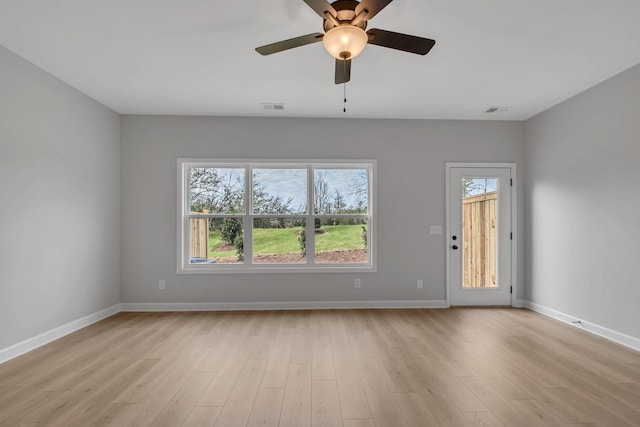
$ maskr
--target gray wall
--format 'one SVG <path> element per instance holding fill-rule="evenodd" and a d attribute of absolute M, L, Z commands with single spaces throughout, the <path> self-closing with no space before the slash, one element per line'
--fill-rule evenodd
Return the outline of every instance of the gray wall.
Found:
<path fill-rule="evenodd" d="M 0 350 L 21 341 L 119 302 L 119 207 L 120 142 L 119 116 L 115 113 L 0 46 Z"/>
<path fill-rule="evenodd" d="M 640 65 L 625 72 L 529 120 L 525 128 L 526 190 L 526 254 L 528 300 L 635 337 L 640 337 L 640 285 L 638 271 L 640 257 Z"/>
<path fill-rule="evenodd" d="M 122 226 L 121 230 L 122 300 L 126 303 L 173 302 L 345 301 L 352 300 L 445 300 L 445 236 L 428 236 L 428 226 L 434 224 L 445 225 L 445 161 L 523 162 L 523 124 L 518 122 L 423 121 L 312 119 L 174 117 L 122 116 Z M 176 161 L 177 157 L 346 159 L 353 158 L 373 158 L 378 160 L 378 268 L 377 273 L 353 274 L 319 273 L 192 275 L 176 275 Z M 353 289 L 354 277 L 362 277 L 362 289 Z M 160 291 L 157 284 L 159 279 L 167 280 L 167 290 Z M 418 278 L 424 279 L 424 289 L 415 289 Z"/>

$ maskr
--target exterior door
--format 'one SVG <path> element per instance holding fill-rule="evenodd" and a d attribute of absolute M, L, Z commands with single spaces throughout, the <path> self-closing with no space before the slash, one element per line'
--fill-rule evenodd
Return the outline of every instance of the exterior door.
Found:
<path fill-rule="evenodd" d="M 511 194 L 512 184 L 510 167 L 448 167 L 449 192 L 448 257 L 450 302 L 452 306 L 487 305 L 512 305 L 511 263 L 512 250 L 511 209 Z"/>

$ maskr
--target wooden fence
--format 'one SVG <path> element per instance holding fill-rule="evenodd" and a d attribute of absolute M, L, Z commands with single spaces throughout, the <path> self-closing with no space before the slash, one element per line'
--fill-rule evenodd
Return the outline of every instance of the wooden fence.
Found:
<path fill-rule="evenodd" d="M 190 245 L 191 249 L 190 256 L 195 257 L 208 258 L 209 237 L 208 224 L 208 218 L 190 218 L 190 234 L 191 240 Z"/>
<path fill-rule="evenodd" d="M 463 287 L 496 287 L 497 253 L 497 195 L 495 191 L 485 194 L 463 198 L 463 233 L 462 237 L 463 247 Z"/>

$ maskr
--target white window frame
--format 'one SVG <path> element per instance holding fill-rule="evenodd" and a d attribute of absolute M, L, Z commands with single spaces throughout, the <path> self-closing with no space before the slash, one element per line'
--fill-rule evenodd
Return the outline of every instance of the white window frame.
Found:
<path fill-rule="evenodd" d="M 199 158 L 177 158 L 177 274 L 271 273 L 354 272 L 376 272 L 376 263 L 377 211 L 376 204 L 377 186 L 376 182 L 377 162 L 372 159 L 332 160 L 297 160 L 231 159 Z M 188 170 L 194 167 L 245 168 L 245 211 L 243 215 L 201 214 L 196 216 L 207 218 L 234 217 L 243 219 L 244 229 L 244 264 L 190 264 L 190 234 L 189 220 L 193 215 L 190 211 Z M 270 215 L 273 217 L 306 218 L 307 251 L 306 264 L 253 264 L 252 244 L 253 218 L 264 218 L 265 214 L 254 214 L 251 207 L 252 168 L 307 168 L 307 214 Z M 317 215 L 313 213 L 314 170 L 328 168 L 347 168 L 367 169 L 369 182 L 368 189 L 368 212 L 364 214 L 337 214 Z M 355 218 L 367 217 L 367 263 L 333 264 L 314 264 L 315 248 L 314 218 Z"/>

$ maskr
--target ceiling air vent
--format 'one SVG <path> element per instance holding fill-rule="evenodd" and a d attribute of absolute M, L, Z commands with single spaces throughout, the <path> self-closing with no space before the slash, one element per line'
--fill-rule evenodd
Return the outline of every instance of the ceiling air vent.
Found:
<path fill-rule="evenodd" d="M 284 104 L 280 103 L 261 103 L 261 104 L 265 110 L 284 110 Z"/>
<path fill-rule="evenodd" d="M 510 107 L 504 106 L 491 106 L 484 111 L 484 113 L 501 113 L 509 111 Z"/>

